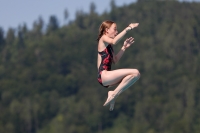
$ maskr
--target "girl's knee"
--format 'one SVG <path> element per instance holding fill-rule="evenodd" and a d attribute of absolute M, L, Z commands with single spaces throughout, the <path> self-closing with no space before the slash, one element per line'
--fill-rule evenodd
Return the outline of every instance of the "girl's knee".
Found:
<path fill-rule="evenodd" d="M 138 77 L 139 78 L 140 77 L 140 73 L 138 69 L 132 69 L 134 70 L 133 75 L 134 77 Z"/>
<path fill-rule="evenodd" d="M 140 73 L 138 69 L 137 72 L 138 70 L 137 75 L 137 77 L 140 78 Z"/>

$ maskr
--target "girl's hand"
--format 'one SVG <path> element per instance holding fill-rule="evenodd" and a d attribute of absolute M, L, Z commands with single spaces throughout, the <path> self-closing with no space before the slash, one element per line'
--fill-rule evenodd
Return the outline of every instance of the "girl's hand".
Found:
<path fill-rule="evenodd" d="M 132 29 L 136 27 L 138 27 L 139 23 L 133 23 L 129 24 L 129 25 Z"/>
<path fill-rule="evenodd" d="M 132 37 L 128 38 L 124 41 L 123 49 L 125 49 L 131 46 L 132 43 L 134 43 L 134 38 Z"/>
<path fill-rule="evenodd" d="M 133 28 L 138 27 L 139 23 L 133 23 L 129 24 L 129 25 L 126 29 L 126 31 L 132 30 Z"/>

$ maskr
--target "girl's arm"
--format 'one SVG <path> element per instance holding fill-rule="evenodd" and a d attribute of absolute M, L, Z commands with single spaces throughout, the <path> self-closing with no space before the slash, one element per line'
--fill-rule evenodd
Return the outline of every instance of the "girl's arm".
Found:
<path fill-rule="evenodd" d="M 126 28 L 115 37 L 114 39 L 107 36 L 106 35 L 102 36 L 102 38 L 103 42 L 114 45 L 117 44 L 128 31 L 132 29 L 129 27 L 128 27 Z"/>
<path fill-rule="evenodd" d="M 114 63 L 117 63 L 120 59 L 124 53 L 127 48 L 130 47 L 131 44 L 134 43 L 134 38 L 130 37 L 131 38 L 127 38 L 124 42 L 124 44 L 121 49 L 118 53 L 118 54 L 115 55 L 113 59 Z"/>
<path fill-rule="evenodd" d="M 119 42 L 126 33 L 130 30 L 131 30 L 139 25 L 139 23 L 132 23 L 121 32 L 113 39 L 107 36 L 102 36 L 103 42 L 105 42 L 109 44 L 113 44 L 114 45 Z"/>

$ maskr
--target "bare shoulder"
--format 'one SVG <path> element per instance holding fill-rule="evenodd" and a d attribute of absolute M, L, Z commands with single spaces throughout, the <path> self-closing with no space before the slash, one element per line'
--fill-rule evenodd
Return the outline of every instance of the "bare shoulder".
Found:
<path fill-rule="evenodd" d="M 104 43 L 110 44 L 113 39 L 112 39 L 109 37 L 105 35 L 104 34 L 101 38 Z"/>
<path fill-rule="evenodd" d="M 100 41 L 104 43 L 105 44 L 109 43 L 106 41 L 110 38 L 108 36 L 104 35 L 100 38 Z"/>
<path fill-rule="evenodd" d="M 99 52 L 104 50 L 106 48 L 108 44 L 105 42 L 104 41 L 103 36 L 102 36 L 98 43 L 98 50 Z"/>

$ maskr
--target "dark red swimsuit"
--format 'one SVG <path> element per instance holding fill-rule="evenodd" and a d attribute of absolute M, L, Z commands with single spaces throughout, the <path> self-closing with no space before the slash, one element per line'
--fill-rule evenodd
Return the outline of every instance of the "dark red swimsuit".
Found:
<path fill-rule="evenodd" d="M 103 86 L 107 88 L 109 86 L 104 86 L 102 83 L 101 74 L 103 70 L 105 70 L 110 71 L 111 69 L 111 67 L 113 59 L 113 54 L 112 56 L 113 49 L 111 45 L 109 44 L 102 52 L 98 52 L 101 56 L 102 60 L 100 65 L 99 67 L 98 74 L 98 78 L 97 78 L 99 83 Z"/>

